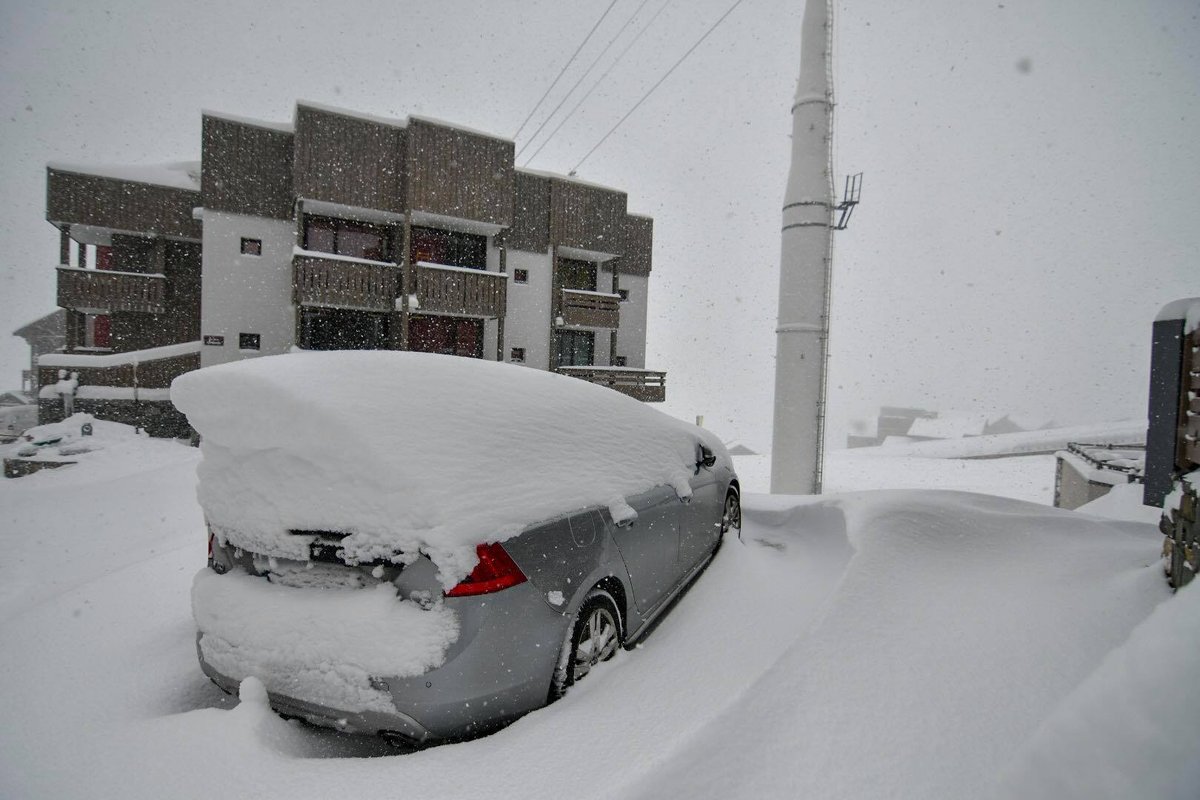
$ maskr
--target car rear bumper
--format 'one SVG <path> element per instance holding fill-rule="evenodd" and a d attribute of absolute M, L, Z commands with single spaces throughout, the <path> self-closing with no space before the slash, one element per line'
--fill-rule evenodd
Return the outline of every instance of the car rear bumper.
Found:
<path fill-rule="evenodd" d="M 469 737 L 497 727 L 545 704 L 568 621 L 562 613 L 549 605 L 535 587 L 529 582 L 489 595 L 445 600 L 460 618 L 460 637 L 448 652 L 444 664 L 421 675 L 402 678 L 380 676 L 371 678 L 372 686 L 389 694 L 394 710 L 351 711 L 330 707 L 268 687 L 269 704 L 280 714 L 349 733 L 372 734 L 415 744 Z M 200 632 L 197 637 L 197 651 L 203 671 L 217 686 L 235 695 L 241 679 L 223 673 L 204 658 Z"/>

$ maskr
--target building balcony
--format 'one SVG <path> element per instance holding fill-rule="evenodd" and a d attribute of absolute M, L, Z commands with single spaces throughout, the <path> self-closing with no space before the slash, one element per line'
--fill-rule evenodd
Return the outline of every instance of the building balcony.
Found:
<path fill-rule="evenodd" d="M 102 312 L 134 312 L 158 314 L 167 312 L 167 279 L 162 274 L 147 274 L 58 266 L 57 302 L 59 306 L 68 309 Z"/>
<path fill-rule="evenodd" d="M 400 296 L 401 268 L 395 265 L 341 257 L 297 253 L 293 259 L 293 292 L 295 305 L 308 305 L 381 312 L 396 311 L 396 298 Z"/>
<path fill-rule="evenodd" d="M 419 311 L 423 313 L 440 313 L 453 315 L 490 318 L 503 317 L 506 312 L 507 284 L 508 278 L 507 274 L 467 268 L 439 265 L 419 261 L 415 269 L 415 292 Z"/>
<path fill-rule="evenodd" d="M 562 289 L 562 324 L 569 327 L 584 327 L 617 329 L 619 325 L 619 311 L 620 297 L 615 294 L 567 289 Z"/>
<path fill-rule="evenodd" d="M 613 389 L 643 402 L 665 402 L 665 372 L 623 367 L 564 367 L 556 368 L 559 373 L 571 376 Z"/>
<path fill-rule="evenodd" d="M 396 299 L 402 296 L 404 269 L 397 265 L 333 256 L 327 257 L 307 252 L 293 256 L 293 289 L 295 304 L 380 312 L 397 311 Z M 485 318 L 502 317 L 506 313 L 507 275 L 479 270 L 420 263 L 413 270 L 413 286 L 410 294 L 415 297 L 414 311 Z"/>

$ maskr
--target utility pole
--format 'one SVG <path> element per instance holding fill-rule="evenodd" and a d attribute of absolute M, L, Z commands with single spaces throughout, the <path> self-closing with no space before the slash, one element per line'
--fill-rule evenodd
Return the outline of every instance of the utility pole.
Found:
<path fill-rule="evenodd" d="M 793 120 L 792 155 L 783 209 L 772 458 L 771 492 L 779 494 L 817 494 L 821 493 L 826 384 L 826 371 L 833 216 L 832 157 L 831 3 L 826 0 L 807 0 L 802 25 L 800 74 L 791 113 Z"/>

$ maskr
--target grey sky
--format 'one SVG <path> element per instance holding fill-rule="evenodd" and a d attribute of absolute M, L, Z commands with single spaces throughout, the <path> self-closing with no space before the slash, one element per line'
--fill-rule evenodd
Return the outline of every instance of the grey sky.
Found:
<path fill-rule="evenodd" d="M 1200 154 L 1195 143 L 1200 113 L 1200 9 L 1195 2 L 962 2 L 931 0 L 921 3 L 837 3 L 837 170 L 866 172 L 864 203 L 836 242 L 831 353 L 831 446 L 839 446 L 846 419 L 884 403 L 1002 412 L 1014 409 L 1079 421 L 1144 414 L 1149 323 L 1160 304 L 1200 291 Z M 53 309 L 57 237 L 44 219 L 45 161 L 146 162 L 198 158 L 201 108 L 277 120 L 289 119 L 298 98 L 384 115 L 423 114 L 511 136 L 607 3 L 566 0 L 539 2 L 152 3 L 0 2 L 0 253 L 0 334 Z M 712 428 L 761 448 L 769 444 L 780 207 L 787 165 L 790 101 L 798 68 L 801 2 L 747 0 L 581 169 L 581 176 L 628 190 L 631 208 L 657 219 L 647 366 L 668 369 L 668 410 L 688 418 L 702 412 Z M 569 169 L 730 4 L 730 0 L 676 0 L 532 166 L 561 171 Z M 0 335 L 0 384 L 15 385 L 28 353 L 20 340 Z M 619 0 L 581 63 L 583 66 L 641 1 Z"/>

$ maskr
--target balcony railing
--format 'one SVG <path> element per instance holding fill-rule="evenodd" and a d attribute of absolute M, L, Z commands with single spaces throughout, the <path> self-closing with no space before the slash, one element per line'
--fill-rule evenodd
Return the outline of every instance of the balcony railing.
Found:
<path fill-rule="evenodd" d="M 559 373 L 575 377 L 610 388 L 644 402 L 665 402 L 665 372 L 621 367 L 564 367 L 556 368 Z"/>
<path fill-rule="evenodd" d="M 102 354 L 87 354 L 74 352 L 45 354 L 38 359 L 40 399 L 53 399 L 57 397 L 54 388 L 59 379 L 60 370 L 76 374 L 78 381 L 77 397 L 93 400 L 123 400 L 168 401 L 170 383 L 180 375 L 199 368 L 201 343 L 197 341 L 170 345 L 145 350 Z"/>
<path fill-rule="evenodd" d="M 397 265 L 296 254 L 293 263 L 293 288 L 295 304 L 385 312 L 397 310 L 396 299 L 402 295 L 404 269 Z M 417 300 L 413 310 L 421 313 L 438 313 L 478 317 L 500 317 L 506 313 L 507 275 L 479 270 L 420 263 L 414 269 L 414 286 L 411 292 Z"/>
<path fill-rule="evenodd" d="M 573 326 L 615 329 L 619 327 L 619 306 L 620 300 L 618 295 L 597 292 L 562 289 L 562 315 L 564 325 Z"/>
<path fill-rule="evenodd" d="M 57 305 L 68 309 L 113 312 L 135 312 L 157 314 L 166 312 L 167 279 L 161 274 L 147 274 L 58 266 Z"/>
<path fill-rule="evenodd" d="M 304 255 L 295 255 L 293 262 L 293 286 L 294 302 L 298 305 L 310 305 L 387 312 L 395 310 L 395 300 L 400 295 L 401 270 L 398 266 Z"/>
<path fill-rule="evenodd" d="M 415 292 L 420 311 L 479 317 L 503 317 L 506 312 L 507 282 L 508 275 L 467 268 L 445 266 L 419 262 L 415 270 Z"/>

